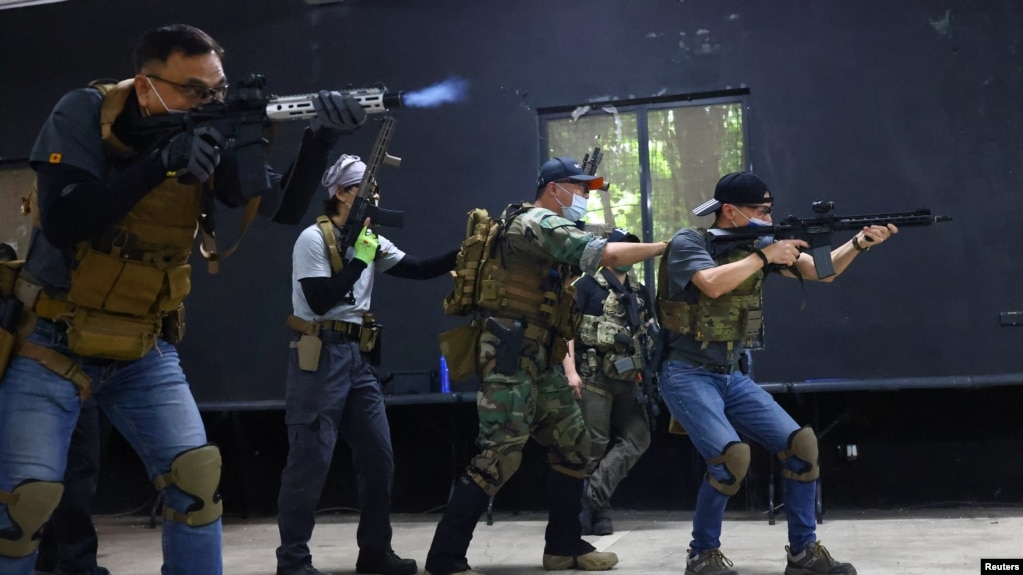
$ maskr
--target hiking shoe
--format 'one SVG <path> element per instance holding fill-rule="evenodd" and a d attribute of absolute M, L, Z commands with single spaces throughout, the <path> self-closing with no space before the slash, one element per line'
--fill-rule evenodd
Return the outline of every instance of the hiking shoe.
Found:
<path fill-rule="evenodd" d="M 618 562 L 618 558 L 616 554 L 609 552 L 590 551 L 590 552 L 577 556 L 562 556 L 546 554 L 543 555 L 543 567 L 548 570 L 567 570 L 572 569 L 588 571 L 599 571 L 608 570 L 615 566 Z"/>
<path fill-rule="evenodd" d="M 601 536 L 614 534 L 614 530 L 613 523 L 608 510 L 598 510 L 593 512 L 592 529 L 592 534 Z"/>
<path fill-rule="evenodd" d="M 333 575 L 328 572 L 323 572 L 317 569 L 309 562 L 297 566 L 287 567 L 278 566 L 276 572 L 277 575 Z"/>
<path fill-rule="evenodd" d="M 733 563 L 723 555 L 719 549 L 710 549 L 696 555 L 688 557 L 685 575 L 738 575 L 736 571 L 731 569 Z"/>
<path fill-rule="evenodd" d="M 394 575 L 414 575 L 419 571 L 415 560 L 401 558 L 392 550 L 386 552 L 368 552 L 360 551 L 356 564 L 356 573 L 361 574 Z"/>
<path fill-rule="evenodd" d="M 787 554 L 787 566 L 785 570 L 785 575 L 819 575 L 823 574 L 834 575 L 856 575 L 858 571 L 850 564 L 836 561 L 821 543 L 818 541 L 797 554 L 793 555 L 789 546 L 785 547 Z"/>

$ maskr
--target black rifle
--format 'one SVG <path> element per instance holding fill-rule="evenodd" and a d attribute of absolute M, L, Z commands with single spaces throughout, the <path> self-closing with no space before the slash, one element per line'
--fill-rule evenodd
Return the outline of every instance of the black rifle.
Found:
<path fill-rule="evenodd" d="M 581 168 L 587 175 L 594 176 L 603 158 L 603 154 L 600 149 L 600 147 L 595 147 L 592 154 L 585 154 L 582 161 Z M 600 189 L 601 191 L 606 192 L 609 190 L 609 183 L 606 179 Z"/>
<path fill-rule="evenodd" d="M 776 224 L 769 226 L 757 226 L 753 225 L 734 228 L 711 228 L 707 230 L 712 243 L 744 243 L 759 237 L 772 236 L 777 240 L 784 239 L 797 239 L 805 241 L 809 246 L 807 251 L 812 255 L 818 278 L 826 278 L 836 274 L 831 258 L 831 235 L 835 232 L 845 230 L 861 230 L 864 226 L 893 224 L 900 228 L 926 226 L 939 222 L 952 220 L 951 216 L 933 216 L 928 208 L 910 212 L 904 212 L 846 216 L 840 216 L 829 213 L 835 208 L 835 201 L 816 201 L 811 204 L 814 211 L 818 216 L 807 218 L 800 218 L 791 215 Z"/>
<path fill-rule="evenodd" d="M 663 354 L 664 343 L 660 331 L 654 321 L 648 321 L 646 326 L 638 335 L 638 340 L 644 355 L 644 361 L 639 382 L 641 392 L 637 400 L 646 410 L 648 417 L 648 422 L 651 432 L 656 431 L 656 421 L 661 412 L 660 404 L 662 400 L 658 389 L 659 379 L 658 372 Z"/>
<path fill-rule="evenodd" d="M 310 119 L 316 116 L 314 104 L 315 94 L 272 97 L 266 92 L 266 80 L 262 75 L 252 74 L 238 83 L 225 101 L 210 101 L 181 114 L 158 114 L 139 119 L 131 129 L 155 147 L 160 147 L 177 134 L 206 126 L 214 127 L 226 140 L 226 148 L 233 149 L 237 159 L 240 188 L 246 197 L 261 196 L 271 188 L 266 168 L 266 147 L 269 141 L 271 124 L 279 121 Z M 402 105 L 402 92 L 388 92 L 385 88 L 339 90 L 342 95 L 354 98 L 368 114 L 379 114 Z"/>
<path fill-rule="evenodd" d="M 388 116 L 384 120 L 369 159 L 355 198 L 352 203 L 346 221 L 337 238 L 339 253 L 344 254 L 348 248 L 354 244 L 362 230 L 366 217 L 370 218 L 373 225 L 381 225 L 391 227 L 403 227 L 404 211 L 388 210 L 382 209 L 373 204 L 373 197 L 377 188 L 376 175 L 383 163 L 396 168 L 400 165 L 401 159 L 390 155 L 387 151 L 396 121 L 393 117 Z"/>

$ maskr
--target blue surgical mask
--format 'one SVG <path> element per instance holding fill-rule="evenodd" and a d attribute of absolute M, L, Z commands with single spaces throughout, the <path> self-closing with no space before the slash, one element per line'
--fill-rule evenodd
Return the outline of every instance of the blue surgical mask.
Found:
<path fill-rule="evenodd" d="M 555 197 L 556 200 L 562 208 L 562 217 L 574 222 L 582 219 L 585 215 L 587 211 L 587 199 L 564 188 L 557 184 L 554 184 L 560 189 L 570 193 L 572 196 L 572 206 L 567 206 L 562 203 Z"/>
<path fill-rule="evenodd" d="M 772 223 L 762 220 L 758 218 L 750 218 L 748 217 L 740 211 L 736 211 L 745 218 L 746 218 L 749 226 L 760 227 L 769 227 L 773 225 Z M 733 226 L 735 223 L 733 220 Z"/>

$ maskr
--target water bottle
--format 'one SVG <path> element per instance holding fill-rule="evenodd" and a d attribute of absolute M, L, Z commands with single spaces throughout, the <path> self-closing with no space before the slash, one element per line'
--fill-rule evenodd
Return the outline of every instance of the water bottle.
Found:
<path fill-rule="evenodd" d="M 439 369 L 440 391 L 442 393 L 451 393 L 448 367 L 445 356 L 441 355 L 439 362 Z"/>

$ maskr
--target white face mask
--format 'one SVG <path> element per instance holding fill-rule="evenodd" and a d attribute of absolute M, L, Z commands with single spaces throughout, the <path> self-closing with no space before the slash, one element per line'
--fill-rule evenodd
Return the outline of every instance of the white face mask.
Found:
<path fill-rule="evenodd" d="M 182 114 L 187 113 L 187 110 L 172 109 L 168 107 L 153 84 L 152 80 L 147 76 L 145 77 L 151 88 L 153 93 L 155 94 L 158 100 L 164 108 L 167 113 L 178 114 Z"/>
<path fill-rule="evenodd" d="M 749 226 L 760 227 L 769 227 L 774 224 L 758 218 L 750 218 L 737 209 L 736 212 L 746 218 Z M 732 223 L 737 227 L 739 227 L 733 220 Z"/>
<path fill-rule="evenodd" d="M 568 192 L 572 195 L 572 206 L 567 206 L 562 203 L 555 197 L 556 200 L 562 208 L 562 217 L 574 222 L 582 219 L 585 215 L 587 211 L 587 199 L 580 195 L 574 193 L 558 184 L 554 184 L 561 190 Z"/>

